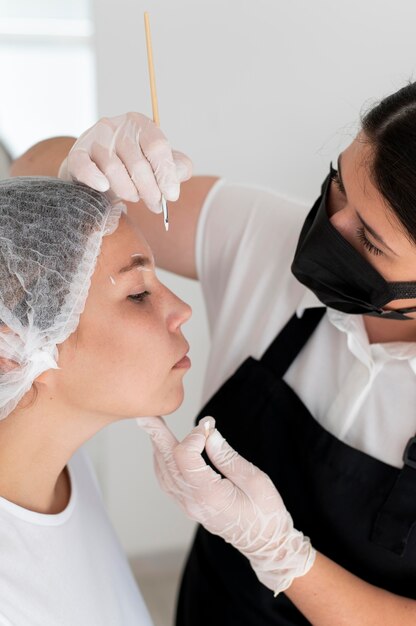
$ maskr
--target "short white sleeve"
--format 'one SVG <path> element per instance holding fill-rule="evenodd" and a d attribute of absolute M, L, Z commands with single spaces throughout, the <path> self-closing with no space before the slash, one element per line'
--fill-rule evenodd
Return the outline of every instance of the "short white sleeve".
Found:
<path fill-rule="evenodd" d="M 205 399 L 225 381 L 248 355 L 259 357 L 269 344 L 270 340 L 293 313 L 305 292 L 305 288 L 294 278 L 290 269 L 300 230 L 308 209 L 305 205 L 291 201 L 268 189 L 219 180 L 212 188 L 202 209 L 197 232 L 196 255 L 197 270 L 205 299 L 212 344 L 204 395 Z"/>

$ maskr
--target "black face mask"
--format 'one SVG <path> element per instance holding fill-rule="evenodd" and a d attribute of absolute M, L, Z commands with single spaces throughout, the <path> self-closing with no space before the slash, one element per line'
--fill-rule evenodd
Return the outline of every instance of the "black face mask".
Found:
<path fill-rule="evenodd" d="M 364 314 L 399 320 L 413 319 L 405 315 L 416 311 L 416 307 L 406 308 L 390 311 L 383 310 L 383 306 L 394 300 L 416 298 L 416 281 L 406 282 L 387 282 L 371 265 L 338 231 L 330 222 L 326 209 L 328 193 L 332 175 L 332 166 L 331 172 L 323 184 L 320 196 L 307 216 L 301 232 L 291 269 L 297 279 L 315 293 L 324 305 L 349 314 Z"/>

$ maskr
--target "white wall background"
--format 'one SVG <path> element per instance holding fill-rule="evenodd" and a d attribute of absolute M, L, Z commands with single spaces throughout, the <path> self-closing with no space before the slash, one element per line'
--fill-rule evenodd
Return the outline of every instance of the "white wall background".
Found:
<path fill-rule="evenodd" d="M 0 136 L 14 156 L 21 153 L 34 143 L 49 136 L 78 134 L 96 120 L 95 50 L 92 43 L 93 28 L 90 0 L 75 0 L 58 2 L 51 0 L 0 0 L 0 61 L 2 84 L 0 103 Z"/>
<path fill-rule="evenodd" d="M 414 75 L 416 60 L 416 6 L 412 0 L 389 1 L 351 0 L 347 3 L 328 0 L 162 0 L 93 0 L 91 15 L 96 33 L 91 42 L 95 53 L 98 115 L 111 115 L 134 109 L 151 114 L 142 12 L 150 11 L 160 112 L 162 127 L 174 146 L 188 153 L 194 160 L 196 173 L 219 174 L 236 180 L 264 184 L 290 196 L 313 201 L 330 162 L 353 137 L 361 108 L 401 86 Z M 97 466 L 112 520 L 129 555 L 182 547 L 188 543 L 193 527 L 159 491 L 152 473 L 150 445 L 134 423 L 126 422 L 109 427 L 88 444 Z M 194 307 L 194 317 L 184 330 L 193 347 L 191 353 L 194 365 L 186 380 L 187 398 L 182 408 L 168 420 L 179 437 L 189 430 L 199 407 L 202 378 L 209 342 L 200 292 L 196 284 L 162 273 L 166 282 Z M 73 95 L 74 103 L 82 103 L 85 92 L 80 84 Z M 7 99 L 7 82 L 3 81 L 3 98 Z M 67 132 L 64 118 L 59 133 Z M 30 90 L 36 90 L 36 84 L 29 84 Z"/>

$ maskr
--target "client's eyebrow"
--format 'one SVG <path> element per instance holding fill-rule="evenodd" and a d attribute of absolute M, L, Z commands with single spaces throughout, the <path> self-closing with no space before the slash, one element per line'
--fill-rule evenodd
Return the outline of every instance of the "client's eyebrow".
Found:
<path fill-rule="evenodd" d="M 147 257 L 143 255 L 135 255 L 129 264 L 121 268 L 118 273 L 120 274 L 128 272 L 135 268 L 146 267 L 153 267 L 152 261 Z"/>
<path fill-rule="evenodd" d="M 365 221 L 361 216 L 357 210 L 355 210 L 358 218 L 367 231 L 380 243 L 387 249 L 391 252 L 396 256 L 398 256 L 396 252 L 389 247 L 381 236 L 369 225 Z M 340 179 L 342 190 L 343 188 L 346 197 L 345 188 L 342 178 L 341 169 L 341 155 L 340 155 L 337 162 L 339 181 Z"/>

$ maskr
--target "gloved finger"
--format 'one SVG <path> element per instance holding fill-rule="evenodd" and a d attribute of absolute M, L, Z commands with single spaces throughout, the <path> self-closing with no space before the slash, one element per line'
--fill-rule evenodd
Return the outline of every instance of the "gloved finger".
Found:
<path fill-rule="evenodd" d="M 168 456 L 172 454 L 172 450 L 178 445 L 178 441 L 165 422 L 162 417 L 157 416 L 149 417 L 136 418 L 136 422 L 151 438 L 153 444 L 163 457 L 167 458 Z"/>
<path fill-rule="evenodd" d="M 201 506 L 198 502 L 198 495 L 192 490 L 192 486 L 185 481 L 176 465 L 172 455 L 168 457 L 163 457 L 159 450 L 154 446 L 154 457 L 153 455 L 154 468 L 159 484 L 163 491 L 173 498 L 182 508 L 185 513 L 195 521 L 202 522 L 203 518 Z"/>
<path fill-rule="evenodd" d="M 150 164 L 142 153 L 139 142 L 133 140 L 131 135 L 120 137 L 115 141 L 115 151 L 127 170 L 131 179 L 137 190 L 139 196 L 152 212 L 158 213 L 162 211 L 161 204 L 161 193 Z"/>
<path fill-rule="evenodd" d="M 141 428 L 150 435 L 152 441 L 153 451 L 153 460 L 156 476 L 162 490 L 166 492 L 177 500 L 183 505 L 184 491 L 186 487 L 174 460 L 172 452 L 178 442 L 166 425 L 163 419 L 159 417 L 148 417 L 146 418 L 137 418 L 136 421 Z"/>
<path fill-rule="evenodd" d="M 201 487 L 209 489 L 209 483 L 216 482 L 221 478 L 204 460 L 202 456 L 206 441 L 206 434 L 205 421 L 212 421 L 213 418 L 204 418 L 173 450 L 173 454 L 176 464 L 182 475 L 185 482 L 196 488 Z"/>
<path fill-rule="evenodd" d="M 132 202 L 138 202 L 139 196 L 135 185 L 131 179 L 129 173 L 124 164 L 115 151 L 110 151 L 105 147 L 94 143 L 90 151 L 91 158 L 105 175 L 109 182 L 112 192 L 120 199 Z"/>
<path fill-rule="evenodd" d="M 272 482 L 268 476 L 257 467 L 236 452 L 228 443 L 216 429 L 208 438 L 206 444 L 206 451 L 209 458 L 213 464 L 218 470 L 252 499 L 255 501 L 269 497 L 273 497 L 278 494 Z"/>
<path fill-rule="evenodd" d="M 176 439 L 168 429 L 168 432 L 161 436 L 159 435 L 151 437 L 151 441 L 153 449 L 153 458 L 158 461 L 158 466 L 163 469 L 164 472 L 169 479 L 175 483 L 179 483 L 181 479 L 181 475 L 173 456 L 173 450 L 178 443 Z M 162 442 L 161 437 L 166 439 Z"/>
<path fill-rule="evenodd" d="M 91 159 L 87 151 L 78 149 L 70 153 L 61 166 L 59 176 L 65 179 L 72 179 L 85 184 L 100 192 L 104 192 L 108 190 L 110 186 L 108 179 L 104 174 Z"/>
<path fill-rule="evenodd" d="M 139 417 L 135 419 L 137 425 L 144 430 L 147 434 L 151 435 L 152 429 L 160 428 L 161 424 L 165 424 L 163 418 L 159 416 L 147 416 L 145 417 Z"/>
<path fill-rule="evenodd" d="M 177 176 L 175 163 L 173 157 L 171 148 L 163 132 L 158 128 L 152 128 L 152 133 L 147 133 L 145 128 L 140 135 L 140 145 L 143 153 L 151 166 L 159 188 L 161 192 L 167 200 L 176 201 L 179 196 L 179 181 Z"/>
<path fill-rule="evenodd" d="M 138 191 L 141 198 L 151 212 L 158 214 L 162 212 L 162 207 L 161 203 L 162 195 L 156 181 L 150 165 L 147 160 L 143 158 L 142 160 L 136 162 L 131 174 L 131 177 Z"/>
<path fill-rule="evenodd" d="M 182 504 L 183 504 L 183 495 L 177 484 L 178 471 L 171 461 L 169 465 L 154 445 L 155 454 L 154 452 L 153 460 L 154 470 L 159 484 L 162 490 L 169 495 Z"/>
<path fill-rule="evenodd" d="M 172 150 L 173 159 L 176 169 L 176 173 L 178 180 L 180 183 L 190 179 L 192 176 L 192 172 L 193 168 L 192 161 L 183 153 L 178 151 Z"/>

